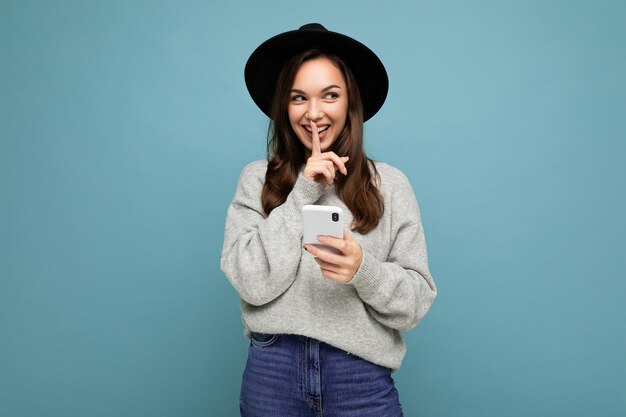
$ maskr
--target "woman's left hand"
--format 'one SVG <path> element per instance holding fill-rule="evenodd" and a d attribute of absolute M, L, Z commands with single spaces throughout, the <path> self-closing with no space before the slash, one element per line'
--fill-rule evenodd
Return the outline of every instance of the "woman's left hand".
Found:
<path fill-rule="evenodd" d="M 336 249 L 341 253 L 335 254 L 310 244 L 305 245 L 305 249 L 313 255 L 315 260 L 320 266 L 324 276 L 337 282 L 346 283 L 352 279 L 360 267 L 363 257 L 363 252 L 361 246 L 356 242 L 348 231 L 344 229 L 344 236 L 343 240 L 335 237 L 327 236 L 318 236 L 317 238 L 320 243 Z"/>

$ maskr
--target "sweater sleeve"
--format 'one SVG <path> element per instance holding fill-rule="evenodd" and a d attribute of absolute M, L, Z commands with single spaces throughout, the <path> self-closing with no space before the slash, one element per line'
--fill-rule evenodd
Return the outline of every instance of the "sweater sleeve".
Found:
<path fill-rule="evenodd" d="M 392 226 L 391 246 L 387 259 L 383 262 L 364 250 L 361 266 L 353 278 L 349 283 L 354 286 L 363 301 L 374 318 L 388 327 L 402 331 L 406 331 L 416 326 L 429 310 L 437 294 L 436 286 L 429 272 L 425 238 L 418 205 L 409 181 L 403 174 L 399 173 L 398 183 L 394 185 L 391 200 L 385 210 L 391 210 Z"/>
<path fill-rule="evenodd" d="M 280 296 L 294 281 L 300 262 L 302 250 L 301 206 L 315 203 L 324 191 L 322 186 L 305 178 L 300 174 L 291 192 L 285 202 L 266 216 L 261 203 L 261 194 L 265 178 L 266 164 L 251 163 L 242 171 L 234 198 L 228 209 L 225 229 L 224 242 L 221 259 L 221 268 L 244 302 L 254 305 L 263 305 Z"/>

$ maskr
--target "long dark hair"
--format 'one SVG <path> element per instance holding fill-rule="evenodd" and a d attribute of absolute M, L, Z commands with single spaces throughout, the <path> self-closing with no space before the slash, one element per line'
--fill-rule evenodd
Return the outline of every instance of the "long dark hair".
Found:
<path fill-rule="evenodd" d="M 295 56 L 285 65 L 278 78 L 270 112 L 271 118 L 268 134 L 267 152 L 268 166 L 262 194 L 262 203 L 264 211 L 269 215 L 272 210 L 285 202 L 295 183 L 302 165 L 306 163 L 306 150 L 293 130 L 289 121 L 288 108 L 291 90 L 297 71 L 304 62 L 321 58 L 328 58 L 343 74 L 348 93 L 348 113 L 345 126 L 331 148 L 338 156 L 350 156 L 347 165 L 349 174 L 335 177 L 335 190 L 340 198 L 352 213 L 354 219 L 352 228 L 363 235 L 377 226 L 384 211 L 384 201 L 373 178 L 378 182 L 380 178 L 373 161 L 365 154 L 363 146 L 363 107 L 355 77 L 347 65 L 337 55 L 318 49 L 313 49 Z"/>

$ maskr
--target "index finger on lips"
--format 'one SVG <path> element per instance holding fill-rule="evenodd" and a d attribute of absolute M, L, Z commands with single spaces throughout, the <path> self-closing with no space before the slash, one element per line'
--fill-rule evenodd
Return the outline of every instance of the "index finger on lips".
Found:
<path fill-rule="evenodd" d="M 321 146 L 318 132 L 316 123 L 312 120 L 311 119 L 310 126 L 311 124 L 312 134 L 312 156 L 317 156 L 321 154 Z"/>

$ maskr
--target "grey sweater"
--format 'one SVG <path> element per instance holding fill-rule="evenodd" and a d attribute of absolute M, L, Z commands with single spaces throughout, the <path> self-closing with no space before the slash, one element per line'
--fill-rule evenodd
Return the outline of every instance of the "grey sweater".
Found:
<path fill-rule="evenodd" d="M 325 187 L 307 179 L 300 174 L 286 201 L 266 216 L 261 205 L 261 194 L 268 162 L 262 159 L 251 163 L 242 170 L 236 192 L 227 214 L 221 268 L 240 295 L 244 333 L 250 338 L 250 332 L 298 334 L 314 338 L 393 370 L 399 369 L 406 350 L 401 334 L 417 325 L 430 308 L 436 295 L 436 288 L 428 268 L 425 240 L 418 207 L 411 185 L 404 174 L 386 163 L 375 163 L 381 178 L 379 186 L 385 205 L 384 214 L 376 228 L 364 235 L 349 230 L 363 250 L 362 265 L 348 284 L 337 283 L 323 276 L 312 255 L 303 249 L 302 239 L 301 208 L 307 204 L 335 205 L 343 209 L 346 228 L 350 229 L 353 216 L 336 194 L 333 186 Z"/>

